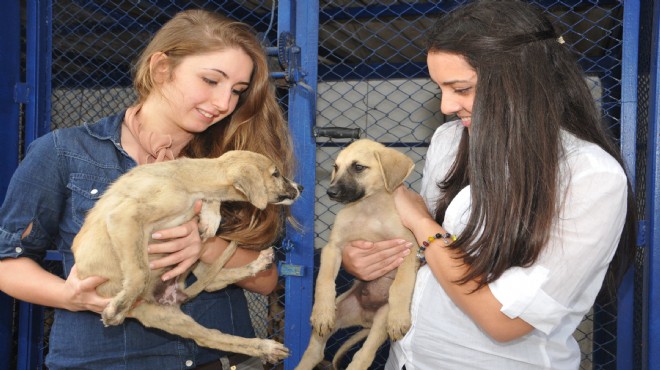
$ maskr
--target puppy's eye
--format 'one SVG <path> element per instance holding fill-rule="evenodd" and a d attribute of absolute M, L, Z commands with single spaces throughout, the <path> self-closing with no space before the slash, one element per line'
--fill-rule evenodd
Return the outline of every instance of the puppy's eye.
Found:
<path fill-rule="evenodd" d="M 352 166 L 355 172 L 359 173 L 365 170 L 368 167 L 359 164 L 354 162 Z"/>
<path fill-rule="evenodd" d="M 280 173 L 279 170 L 276 170 L 272 175 L 273 177 L 278 178 L 280 177 Z"/>

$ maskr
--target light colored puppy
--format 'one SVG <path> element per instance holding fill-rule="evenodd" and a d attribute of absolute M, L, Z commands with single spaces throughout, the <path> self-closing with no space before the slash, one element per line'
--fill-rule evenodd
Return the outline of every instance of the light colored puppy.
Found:
<path fill-rule="evenodd" d="M 72 246 L 79 278 L 83 279 L 94 274 L 109 279 L 96 289 L 100 295 L 113 298 L 101 315 L 105 325 L 119 325 L 128 316 L 135 318 L 148 327 L 152 327 L 196 341 L 199 345 L 229 352 L 241 353 L 275 362 L 288 356 L 288 349 L 276 341 L 255 338 L 249 339 L 229 335 L 201 326 L 180 310 L 180 304 L 205 290 L 210 291 L 217 290 L 265 269 L 272 263 L 273 253 L 272 248 L 263 250 L 255 261 L 244 267 L 221 270 L 236 249 L 237 243 L 232 241 L 223 255 L 210 265 L 199 262 L 177 280 L 160 281 L 165 269 L 150 270 L 148 262 L 160 256 L 146 253 L 152 232 L 180 225 L 195 217 L 194 205 L 197 200 L 203 201 L 199 219 L 199 230 L 202 241 L 214 236 L 220 224 L 220 202 L 225 201 L 248 201 L 261 210 L 269 203 L 289 205 L 300 195 L 302 187 L 281 175 L 271 160 L 262 155 L 247 151 L 231 151 L 215 159 L 195 159 L 185 158 L 135 167 L 115 181 L 101 197 L 86 217 L 85 221 Z M 188 287 L 184 287 L 185 278 L 192 271 L 198 280 Z"/>
<path fill-rule="evenodd" d="M 335 368 L 339 359 L 350 347 L 366 337 L 363 346 L 354 356 L 348 369 L 368 369 L 379 347 L 389 336 L 393 341 L 403 337 L 411 325 L 410 309 L 416 274 L 419 264 L 414 253 L 410 253 L 398 269 L 379 279 L 368 282 L 357 280 L 349 290 L 336 298 L 335 282 L 341 263 L 343 246 L 354 240 L 382 241 L 401 237 L 413 243 L 413 248 L 417 248 L 417 242 L 411 232 L 403 226 L 396 210 L 392 193 L 404 180 L 414 168 L 413 160 L 401 153 L 371 140 L 362 139 L 353 143 L 340 152 L 335 162 L 330 186 L 327 192 L 330 198 L 346 205 L 336 216 L 327 245 L 322 248 L 320 266 L 316 283 L 315 298 L 311 317 L 312 333 L 308 346 L 296 370 L 309 370 L 323 360 L 324 348 L 329 337 L 338 329 L 353 326 L 360 326 L 364 328 L 341 346 L 333 361 Z"/>

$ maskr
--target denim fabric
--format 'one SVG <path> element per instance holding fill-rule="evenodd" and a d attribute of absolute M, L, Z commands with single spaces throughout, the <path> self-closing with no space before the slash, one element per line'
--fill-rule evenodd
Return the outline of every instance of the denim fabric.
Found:
<path fill-rule="evenodd" d="M 56 249 L 62 254 L 64 274 L 68 274 L 74 262 L 70 247 L 83 222 L 85 214 L 113 181 L 136 164 L 120 146 L 120 134 L 124 111 L 93 124 L 53 131 L 34 141 L 30 146 L 26 156 L 12 177 L 5 200 L 0 210 L 0 259 L 22 257 L 27 257 L 40 262 L 48 249 Z M 122 325 L 105 328 L 98 314 L 87 312 L 74 312 L 56 310 L 49 343 L 49 353 L 45 362 L 49 369 L 187 369 L 219 359 L 224 353 L 199 347 L 194 342 L 176 337 L 158 330 L 148 329 L 130 318 Z M 181 308 L 203 326 L 217 329 L 225 333 L 254 338 L 246 300 L 242 289 L 231 286 L 218 292 L 201 294 Z M 22 233 L 31 222 L 33 226 L 30 234 L 21 240 Z"/>

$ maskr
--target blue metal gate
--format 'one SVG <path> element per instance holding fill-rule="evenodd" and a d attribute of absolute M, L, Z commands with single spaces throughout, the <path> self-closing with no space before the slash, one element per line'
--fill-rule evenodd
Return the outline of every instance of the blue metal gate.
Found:
<path fill-rule="evenodd" d="M 0 16 L 0 124 L 4 130 L 0 138 L 0 196 L 4 196 L 9 179 L 29 142 L 50 130 L 99 118 L 130 102 L 130 61 L 152 31 L 178 10 L 193 6 L 215 10 L 250 24 L 260 33 L 272 59 L 281 102 L 287 110 L 299 166 L 297 179 L 308 189 L 322 189 L 315 193 L 308 190 L 292 210 L 303 231 L 289 230 L 280 248 L 281 293 L 270 301 L 257 300 L 258 321 L 267 325 L 262 334 L 283 340 L 293 355 L 275 368 L 293 369 L 308 341 L 316 250 L 325 243 L 337 206 L 322 195 L 327 184 L 334 155 L 355 136 L 367 137 L 398 147 L 421 163 L 432 130 L 446 118 L 437 113 L 438 98 L 429 86 L 421 41 L 431 19 L 467 1 L 374 1 L 366 0 L 320 1 L 316 0 L 256 1 L 175 2 L 143 1 L 132 5 L 122 1 L 36 0 L 2 2 Z M 652 315 L 658 298 L 660 229 L 656 216 L 660 208 L 658 192 L 660 149 L 657 140 L 659 125 L 659 6 L 650 0 L 533 0 L 556 16 L 556 21 L 566 28 L 565 41 L 582 54 L 581 63 L 589 74 L 598 101 L 609 124 L 620 135 L 622 151 L 635 181 L 641 215 L 639 256 L 616 302 L 599 302 L 575 335 L 583 348 L 582 368 L 652 369 L 660 351 L 653 339 L 660 337 L 660 320 Z M 49 309 L 15 301 L 0 293 L 0 370 L 41 368 Z M 386 354 L 383 349 L 373 369 L 382 368 Z M 421 173 L 413 174 L 411 186 L 418 186 Z M 285 314 L 273 312 L 271 305 L 283 306 Z M 336 343 L 330 342 L 328 352 L 336 351 Z M 76 47 L 65 41 L 74 37 Z"/>

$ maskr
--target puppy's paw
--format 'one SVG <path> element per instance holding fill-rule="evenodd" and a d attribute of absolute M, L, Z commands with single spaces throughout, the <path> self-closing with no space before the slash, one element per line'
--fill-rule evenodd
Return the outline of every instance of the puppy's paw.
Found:
<path fill-rule="evenodd" d="M 205 241 L 209 238 L 215 236 L 221 222 L 220 206 L 219 202 L 203 200 L 202 207 L 199 215 L 198 228 L 201 240 Z"/>
<path fill-rule="evenodd" d="M 267 269 L 271 267 L 274 259 L 274 251 L 272 247 L 261 251 L 258 257 L 254 262 L 253 266 L 253 270 L 255 274 L 259 272 Z"/>
<path fill-rule="evenodd" d="M 390 311 L 388 314 L 387 325 L 387 332 L 390 339 L 394 341 L 399 340 L 407 333 L 411 326 L 411 318 L 409 312 L 398 313 L 394 311 Z"/>
<path fill-rule="evenodd" d="M 314 305 L 311 316 L 310 321 L 312 327 L 315 332 L 321 337 L 325 337 L 333 332 L 335 325 L 336 318 L 335 315 L 335 309 L 334 305 L 328 308 L 326 305 Z"/>
<path fill-rule="evenodd" d="M 125 315 L 119 313 L 116 305 L 111 303 L 103 310 L 102 315 L 102 321 L 105 327 L 114 326 L 122 324 L 125 319 Z"/>
<path fill-rule="evenodd" d="M 264 339 L 261 346 L 263 354 L 262 358 L 268 362 L 274 364 L 286 358 L 290 355 L 289 349 L 282 344 L 276 341 L 268 339 Z"/>

